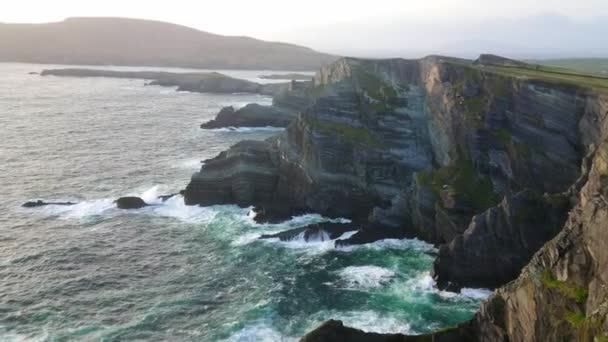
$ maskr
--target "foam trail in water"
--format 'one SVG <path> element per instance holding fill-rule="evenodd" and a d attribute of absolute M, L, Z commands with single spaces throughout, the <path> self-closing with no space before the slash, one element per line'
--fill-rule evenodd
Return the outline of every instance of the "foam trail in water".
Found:
<path fill-rule="evenodd" d="M 345 283 L 347 288 L 354 289 L 368 289 L 381 287 L 390 281 L 395 276 L 395 272 L 389 269 L 372 265 L 368 265 L 364 266 L 349 266 L 340 271 L 339 274 L 342 279 L 343 283 Z"/>
<path fill-rule="evenodd" d="M 212 222 L 221 211 L 238 215 L 245 215 L 245 209 L 230 205 L 203 207 L 186 205 L 184 201 L 184 197 L 180 195 L 176 195 L 159 205 L 150 208 L 152 212 L 160 216 L 175 218 L 187 223 L 198 224 L 208 224 Z"/>
<path fill-rule="evenodd" d="M 56 215 L 65 218 L 83 218 L 89 216 L 95 216 L 104 214 L 105 212 L 115 208 L 114 200 L 110 199 L 102 199 L 98 200 L 84 201 L 71 206 L 53 205 L 49 205 L 42 208 L 42 212 L 51 215 Z"/>

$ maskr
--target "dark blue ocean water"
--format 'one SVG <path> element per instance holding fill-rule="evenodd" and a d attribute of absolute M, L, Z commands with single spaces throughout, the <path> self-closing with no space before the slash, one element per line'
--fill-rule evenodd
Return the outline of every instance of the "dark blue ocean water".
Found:
<path fill-rule="evenodd" d="M 202 159 L 209 158 L 241 139 L 264 139 L 277 132 L 268 130 L 204 131 L 197 127 L 226 105 L 240 106 L 250 102 L 271 103 L 268 97 L 252 95 L 217 95 L 177 92 L 171 88 L 145 86 L 142 80 L 95 78 L 88 79 L 44 77 L 27 74 L 49 66 L 0 63 L 0 330 L 0 341 L 118 341 L 122 340 L 213 341 L 290 341 L 329 318 L 341 319 L 352 326 L 370 331 L 420 333 L 457 323 L 470 318 L 487 292 L 469 289 L 459 293 L 437 291 L 429 274 L 435 253 L 433 247 L 417 240 L 387 240 L 360 247 L 336 250 L 331 241 L 302 242 L 256 241 L 256 236 L 325 220 L 317 215 L 300 216 L 279 225 L 255 225 L 247 210 L 232 206 L 186 207 L 178 196 L 163 204 L 134 211 L 118 211 L 111 202 L 120 195 L 140 195 L 152 202 L 157 195 L 182 190 Z M 75 207 L 20 208 L 24 201 L 36 199 L 79 201 Z M 261 72 L 230 72 L 233 76 L 252 79 Z"/>

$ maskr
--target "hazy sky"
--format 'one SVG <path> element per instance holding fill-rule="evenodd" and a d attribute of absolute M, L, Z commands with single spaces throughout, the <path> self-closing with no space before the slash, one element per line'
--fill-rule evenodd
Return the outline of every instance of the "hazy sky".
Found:
<path fill-rule="evenodd" d="M 59 21 L 71 16 L 118 16 L 161 20 L 180 24 L 215 33 L 230 35 L 246 35 L 268 40 L 279 40 L 302 44 L 324 51 L 342 54 L 377 55 L 416 55 L 430 53 L 475 54 L 480 49 L 509 52 L 520 57 L 531 55 L 603 55 L 608 51 L 608 0 L 338 0 L 314 0 L 300 1 L 278 0 L 217 0 L 211 1 L 179 0 L 163 1 L 119 0 L 90 1 L 76 0 L 18 0 L 5 3 L 0 12 L 0 22 L 40 22 Z"/>

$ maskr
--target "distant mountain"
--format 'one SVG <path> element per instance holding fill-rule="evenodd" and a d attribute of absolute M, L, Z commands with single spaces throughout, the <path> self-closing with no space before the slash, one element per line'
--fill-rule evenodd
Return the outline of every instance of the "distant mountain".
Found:
<path fill-rule="evenodd" d="M 41 24 L 0 24 L 0 61 L 9 62 L 51 63 L 66 64 L 152 66 L 224 69 L 314 70 L 334 60 L 334 56 L 317 52 L 308 48 L 291 44 L 263 41 L 247 37 L 221 36 L 174 24 L 156 21 L 122 18 L 70 18 L 61 22 Z"/>

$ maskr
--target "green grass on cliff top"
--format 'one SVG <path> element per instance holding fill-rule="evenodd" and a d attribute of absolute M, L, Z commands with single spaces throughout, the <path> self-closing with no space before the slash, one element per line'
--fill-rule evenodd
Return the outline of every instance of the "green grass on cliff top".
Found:
<path fill-rule="evenodd" d="M 548 66 L 553 67 L 564 68 L 581 71 L 582 72 L 598 74 L 601 76 L 608 76 L 608 58 L 569 58 L 565 59 L 559 59 L 537 60 L 530 61 L 530 63 L 535 64 L 539 64 Z"/>
<path fill-rule="evenodd" d="M 502 75 L 541 80 L 553 83 L 567 84 L 571 84 L 585 87 L 594 88 L 608 89 L 608 77 L 599 76 L 564 68 L 535 65 L 523 66 L 518 67 L 510 66 L 503 66 L 494 65 L 490 66 L 474 66 L 476 68 L 497 73 Z"/>

